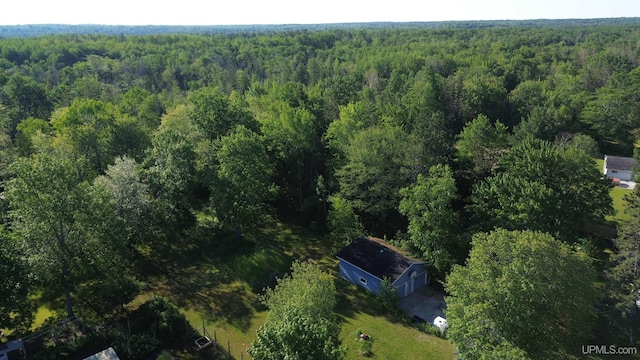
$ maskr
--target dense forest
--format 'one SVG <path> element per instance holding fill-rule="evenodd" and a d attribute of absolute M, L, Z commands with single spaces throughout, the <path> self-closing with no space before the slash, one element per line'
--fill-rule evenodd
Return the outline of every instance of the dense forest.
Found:
<path fill-rule="evenodd" d="M 640 191 L 628 195 L 630 221 L 617 223 L 619 236 L 614 243 L 586 230 L 589 224 L 607 224 L 605 217 L 612 214 L 611 184 L 598 170 L 593 159 L 608 155 L 633 156 L 640 132 L 640 19 L 588 21 L 453 23 L 446 26 L 393 25 L 230 31 L 225 33 L 132 35 L 119 28 L 115 34 L 76 34 L 0 38 L 0 184 L 0 326 L 25 334 L 33 318 L 31 295 L 45 288 L 62 299 L 68 316 L 104 317 L 136 297 L 145 281 L 132 265 L 142 251 L 162 243 L 189 242 L 196 233 L 209 239 L 208 247 L 224 247 L 274 220 L 295 224 L 332 240 L 335 250 L 364 233 L 383 238 L 425 260 L 450 294 L 450 338 L 466 358 L 550 358 L 579 355 L 580 344 L 601 343 L 602 338 L 619 345 L 637 345 L 635 300 L 640 282 L 637 266 L 640 253 Z M 493 322 L 489 329 L 481 330 L 487 316 Z"/>

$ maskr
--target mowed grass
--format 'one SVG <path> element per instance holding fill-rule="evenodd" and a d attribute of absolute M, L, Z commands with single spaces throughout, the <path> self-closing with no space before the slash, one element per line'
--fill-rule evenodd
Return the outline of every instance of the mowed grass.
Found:
<path fill-rule="evenodd" d="M 624 197 L 627 195 L 632 193 L 632 190 L 617 187 L 613 187 L 610 192 L 610 195 L 613 201 L 614 215 L 607 218 L 607 220 L 612 220 L 618 222 L 628 220 L 632 217 L 626 211 L 628 205 Z"/>
<path fill-rule="evenodd" d="M 219 235 L 202 228 L 196 230 L 179 239 L 167 239 L 138 248 L 140 254 L 134 264 L 139 278 L 145 282 L 145 288 L 134 300 L 124 307 L 131 312 L 155 294 L 164 296 L 176 304 L 193 329 L 203 334 L 203 324 L 210 338 L 215 338 L 225 354 L 229 348 L 233 359 L 252 359 L 247 351 L 254 339 L 256 332 L 264 323 L 268 313 L 260 298 L 263 288 L 273 284 L 270 274 L 277 273 L 279 277 L 288 272 L 294 260 L 313 262 L 334 276 L 340 297 L 335 315 L 343 322 L 340 338 L 347 349 L 347 359 L 361 359 L 354 333 L 359 329 L 373 337 L 372 359 L 454 359 L 454 347 L 450 342 L 422 332 L 387 314 L 371 294 L 337 277 L 337 260 L 333 254 L 330 242 L 301 227 L 275 222 L 271 226 L 244 235 L 243 239 Z M 191 342 L 166 350 L 177 359 L 210 359 L 227 358 L 224 354 L 209 351 L 198 353 Z M 33 327 L 40 326 L 48 317 L 63 314 L 62 303 L 33 299 L 40 304 Z"/>
<path fill-rule="evenodd" d="M 336 279 L 336 285 L 341 297 L 337 307 L 336 313 L 342 320 L 342 330 L 340 336 L 341 341 L 347 348 L 347 359 L 363 359 L 357 345 L 356 336 L 357 330 L 371 336 L 373 359 L 456 359 L 455 348 L 449 341 L 424 333 L 405 323 L 400 319 L 390 315 L 384 310 L 370 293 L 342 279 Z"/>
<path fill-rule="evenodd" d="M 606 218 L 607 221 L 619 222 L 627 220 L 631 217 L 626 211 L 627 207 L 627 203 L 624 199 L 625 195 L 633 193 L 632 191 L 624 188 L 617 187 L 613 187 L 610 191 L 610 195 L 612 199 L 613 203 L 614 210 L 614 214 Z M 600 158 L 594 158 L 594 160 L 598 169 L 602 174 L 603 171 L 604 163 L 604 159 Z"/>
<path fill-rule="evenodd" d="M 153 294 L 163 295 L 175 302 L 194 329 L 206 328 L 208 335 L 217 339 L 219 345 L 226 351 L 229 345 L 232 357 L 251 359 L 247 351 L 255 337 L 256 332 L 266 319 L 267 309 L 261 304 L 259 296 L 264 286 L 269 284 L 269 274 L 275 272 L 280 276 L 288 271 L 293 260 L 312 261 L 334 276 L 341 297 L 335 313 L 343 323 L 340 339 L 347 348 L 347 359 L 361 359 L 354 337 L 355 330 L 360 329 L 373 337 L 373 359 L 454 359 L 454 347 L 450 342 L 424 333 L 386 314 L 370 294 L 337 277 L 337 260 L 331 251 L 331 243 L 300 227 L 280 223 L 276 223 L 255 233 L 245 234 L 245 240 L 224 239 L 224 248 L 214 240 L 204 251 L 194 244 L 192 249 L 180 242 L 147 253 L 162 264 L 158 273 L 150 274 L 146 281 L 149 290 L 139 296 L 129 307 L 135 308 Z M 198 358 L 184 349 L 172 349 L 171 353 L 182 358 Z"/>

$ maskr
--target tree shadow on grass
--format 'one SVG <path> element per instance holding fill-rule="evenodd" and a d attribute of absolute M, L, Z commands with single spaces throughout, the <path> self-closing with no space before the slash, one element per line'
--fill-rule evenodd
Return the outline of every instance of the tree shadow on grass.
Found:
<path fill-rule="evenodd" d="M 212 321 L 223 320 L 242 331 L 249 330 L 254 312 L 253 304 L 257 301 L 256 296 L 250 292 L 242 282 L 228 273 L 214 266 L 218 261 L 203 255 L 201 249 L 195 244 L 174 242 L 170 245 L 155 245 L 153 256 L 140 256 L 138 267 L 148 283 L 148 291 L 170 298 L 180 307 L 193 309 L 206 318 Z"/>
<path fill-rule="evenodd" d="M 365 313 L 377 317 L 383 317 L 388 321 L 392 323 L 403 324 L 408 324 L 409 319 L 403 318 L 402 313 L 399 309 L 395 313 L 387 309 L 376 299 L 375 295 L 360 287 L 338 277 L 335 282 L 338 293 L 338 302 L 335 313 L 344 320 L 356 318 L 358 313 Z"/>

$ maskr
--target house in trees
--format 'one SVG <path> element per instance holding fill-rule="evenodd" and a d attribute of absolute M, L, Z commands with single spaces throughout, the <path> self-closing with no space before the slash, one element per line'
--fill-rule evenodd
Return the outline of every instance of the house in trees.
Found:
<path fill-rule="evenodd" d="M 633 181 L 634 177 L 634 169 L 640 169 L 640 165 L 634 158 L 605 155 L 603 172 L 606 177 L 613 179 L 619 179 L 619 181 Z"/>
<path fill-rule="evenodd" d="M 399 296 L 403 297 L 407 296 L 428 283 L 429 278 L 425 266 L 425 262 L 414 259 L 402 254 L 399 250 L 378 238 L 358 238 L 338 253 L 339 265 L 339 273 L 341 277 L 374 293 L 378 292 L 383 279 L 388 278 L 396 289 Z"/>

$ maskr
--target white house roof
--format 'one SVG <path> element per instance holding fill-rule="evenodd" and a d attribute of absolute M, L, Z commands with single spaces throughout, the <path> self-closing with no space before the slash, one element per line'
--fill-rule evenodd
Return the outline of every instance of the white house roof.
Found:
<path fill-rule="evenodd" d="M 640 168 L 640 164 L 633 158 L 629 157 L 625 157 L 605 155 L 605 167 L 608 169 L 612 169 L 626 171 L 630 171 L 635 168 Z"/>
<path fill-rule="evenodd" d="M 101 352 L 95 354 L 84 359 L 85 360 L 120 360 L 114 349 L 110 347 L 110 348 L 106 349 Z"/>

